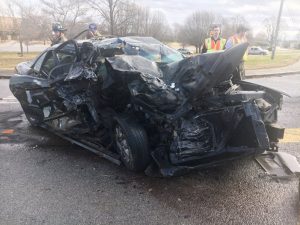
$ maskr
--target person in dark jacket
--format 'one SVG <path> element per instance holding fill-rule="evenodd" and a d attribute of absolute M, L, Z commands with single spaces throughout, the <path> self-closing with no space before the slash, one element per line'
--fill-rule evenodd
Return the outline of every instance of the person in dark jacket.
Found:
<path fill-rule="evenodd" d="M 68 40 L 67 39 L 65 36 L 65 31 L 67 31 L 67 29 L 62 26 L 59 22 L 57 22 L 52 24 L 52 31 L 51 46 L 62 43 Z"/>
<path fill-rule="evenodd" d="M 249 28 L 243 25 L 239 25 L 241 26 L 238 26 L 235 34 L 229 38 L 225 46 L 225 49 L 228 49 L 234 46 L 242 43 L 246 43 L 248 42 L 247 39 L 246 34 L 247 36 L 247 31 L 249 31 Z M 241 80 L 245 79 L 245 73 L 244 62 L 248 60 L 247 59 L 248 51 L 246 51 L 240 64 L 236 69 L 233 74 L 233 79 L 237 80 Z"/>
<path fill-rule="evenodd" d="M 101 36 L 99 32 L 97 30 L 97 25 L 95 23 L 91 23 L 90 25 L 89 23 L 89 30 L 86 36 L 87 40 L 88 39 L 99 37 Z"/>

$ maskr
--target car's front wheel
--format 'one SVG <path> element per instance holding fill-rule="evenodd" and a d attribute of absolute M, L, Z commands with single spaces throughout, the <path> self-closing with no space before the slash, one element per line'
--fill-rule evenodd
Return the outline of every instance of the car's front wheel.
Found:
<path fill-rule="evenodd" d="M 118 153 L 120 154 L 121 160 L 126 167 L 127 168 L 132 171 L 144 171 L 150 162 L 150 158 L 148 142 L 148 138 L 146 132 L 143 127 L 138 124 L 131 119 L 127 117 L 116 117 L 113 129 L 113 137 L 114 145 Z"/>

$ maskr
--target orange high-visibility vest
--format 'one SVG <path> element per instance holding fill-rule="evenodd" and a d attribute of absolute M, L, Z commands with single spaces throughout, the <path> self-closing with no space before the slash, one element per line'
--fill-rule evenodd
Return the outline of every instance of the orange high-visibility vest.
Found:
<path fill-rule="evenodd" d="M 207 52 L 212 52 L 219 51 L 224 49 L 226 43 L 226 39 L 221 38 L 216 41 L 216 42 L 211 38 L 207 38 L 206 40 L 205 38 L 205 43 L 207 50 Z"/>
<path fill-rule="evenodd" d="M 233 46 L 238 44 L 247 42 L 247 39 L 245 38 L 239 39 L 237 35 L 233 35 L 233 36 L 229 38 L 232 39 Z M 248 50 L 247 50 L 244 55 L 243 58 L 244 61 L 246 61 L 248 57 L 247 58 L 248 54 Z"/>

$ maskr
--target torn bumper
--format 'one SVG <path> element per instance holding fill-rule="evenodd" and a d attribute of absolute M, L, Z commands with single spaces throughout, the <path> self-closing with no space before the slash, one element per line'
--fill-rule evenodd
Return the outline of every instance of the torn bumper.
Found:
<path fill-rule="evenodd" d="M 279 178 L 283 178 L 300 177 L 300 165 L 298 162 L 296 157 L 290 154 L 283 152 L 267 152 L 256 157 L 256 160 L 259 164 L 266 172 L 268 174 L 271 176 Z"/>

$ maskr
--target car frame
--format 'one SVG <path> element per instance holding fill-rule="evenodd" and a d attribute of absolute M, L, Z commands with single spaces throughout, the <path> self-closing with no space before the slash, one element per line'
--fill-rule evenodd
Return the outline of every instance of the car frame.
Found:
<path fill-rule="evenodd" d="M 223 163 L 245 157 L 252 157 L 267 151 L 278 150 L 277 144 L 279 139 L 283 137 L 284 129 L 275 125 L 277 118 L 277 110 L 281 109 L 283 93 L 266 87 L 241 80 L 237 77 L 232 77 L 236 68 L 247 49 L 248 44 L 242 44 L 225 51 L 194 56 L 184 59 L 179 52 L 168 47 L 153 38 L 137 37 L 124 37 L 79 42 L 71 40 L 43 51 L 32 63 L 22 63 L 16 66 L 17 74 L 10 79 L 10 89 L 19 101 L 31 125 L 45 128 L 68 140 L 100 155 L 117 164 L 123 163 L 130 171 L 145 171 L 147 175 L 158 174 L 165 176 L 173 176 L 182 174 L 194 169 L 219 165 Z"/>

